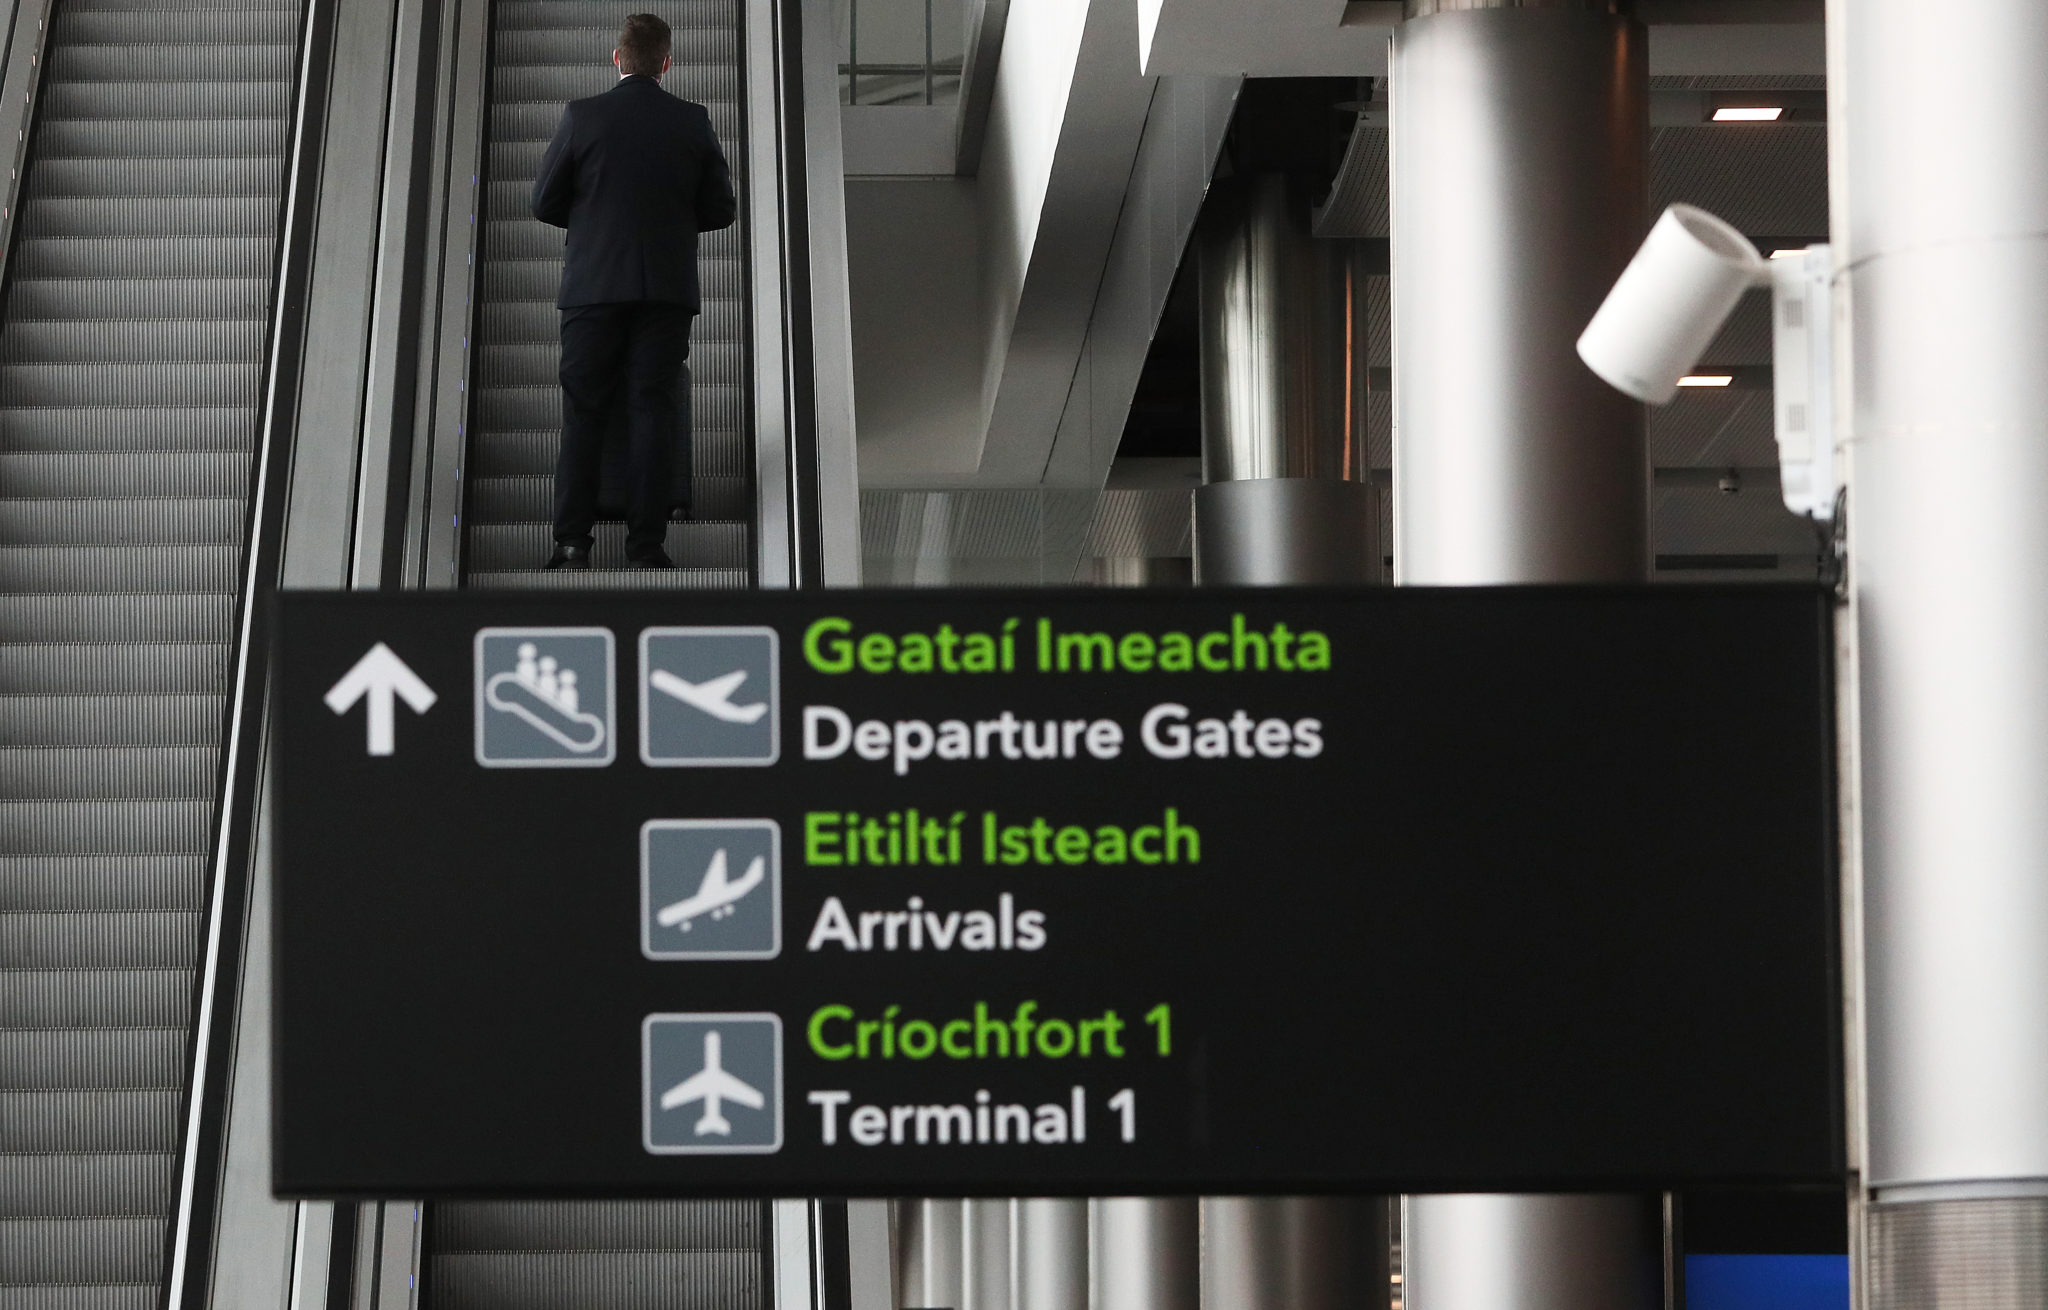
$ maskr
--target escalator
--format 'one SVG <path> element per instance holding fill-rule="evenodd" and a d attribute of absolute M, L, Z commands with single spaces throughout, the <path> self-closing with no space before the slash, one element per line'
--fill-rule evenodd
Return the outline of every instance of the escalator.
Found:
<path fill-rule="evenodd" d="M 0 322 L 0 895 L 0 1306 L 144 1309 L 161 1303 L 182 1133 L 196 972 L 200 965 L 254 453 L 257 446 L 301 10 L 293 0 L 59 0 L 50 23 Z"/>
<path fill-rule="evenodd" d="M 559 577 L 538 572 L 553 545 L 549 528 L 552 476 L 561 423 L 557 296 L 562 260 L 562 232 L 531 219 L 527 202 L 538 163 L 568 101 L 603 92 L 618 78 L 608 60 L 617 32 L 617 12 L 584 0 L 501 0 L 493 5 L 484 228 L 480 245 L 475 395 L 466 504 L 465 579 L 473 587 L 501 587 L 556 583 L 580 587 L 642 584 L 694 588 L 748 586 L 751 446 L 747 422 L 745 276 L 741 255 L 745 221 L 701 238 L 702 311 L 694 326 L 690 364 L 695 504 L 691 522 L 670 525 L 668 550 L 679 566 L 675 573 L 627 572 L 621 523 L 599 524 L 593 566 L 608 577 Z M 665 90 L 706 105 L 743 193 L 738 0 L 674 0 L 644 6 L 672 24 L 674 68 L 662 79 Z"/>
<path fill-rule="evenodd" d="M 592 572 L 562 575 L 539 571 L 552 545 L 549 521 L 553 461 L 560 434 L 556 293 L 562 263 L 562 234 L 531 219 L 527 207 L 532 179 L 566 101 L 606 91 L 617 79 L 608 61 L 622 10 L 571 0 L 498 0 L 492 7 L 483 227 L 478 249 L 473 400 L 464 503 L 464 585 L 475 587 L 644 585 L 700 589 L 750 586 L 754 505 L 746 238 L 752 204 L 742 136 L 740 0 L 665 0 L 640 6 L 667 19 L 673 30 L 672 68 L 662 83 L 673 93 L 705 104 L 732 163 L 742 204 L 739 224 L 701 239 L 702 302 L 691 351 L 694 497 L 692 522 L 670 525 L 668 550 L 679 566 L 673 573 L 626 570 L 621 523 L 599 523 Z M 430 1207 L 425 1297 L 434 1310 L 750 1310 L 766 1305 L 768 1208 L 760 1202 L 648 1202 L 448 1203 Z"/>

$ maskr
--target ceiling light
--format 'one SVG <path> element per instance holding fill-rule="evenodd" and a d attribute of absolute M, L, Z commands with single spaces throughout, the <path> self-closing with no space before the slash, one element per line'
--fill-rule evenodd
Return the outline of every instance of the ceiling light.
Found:
<path fill-rule="evenodd" d="M 1715 110 L 1713 117 L 1714 122 L 1776 122 L 1786 113 L 1784 107 L 1748 107 L 1724 106 Z"/>
<path fill-rule="evenodd" d="M 1769 259 L 1776 260 L 1798 258 L 1805 254 L 1805 247 L 1786 247 L 1772 250 L 1769 255 Z"/>
<path fill-rule="evenodd" d="M 1731 386 L 1734 380 L 1731 374 L 1696 374 L 1681 377 L 1676 384 L 1682 388 L 1723 388 Z"/>

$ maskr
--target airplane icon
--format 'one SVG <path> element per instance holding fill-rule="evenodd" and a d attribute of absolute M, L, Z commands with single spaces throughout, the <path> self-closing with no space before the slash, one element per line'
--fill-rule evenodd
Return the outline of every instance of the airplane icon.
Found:
<path fill-rule="evenodd" d="M 731 697 L 748 675 L 747 669 L 740 669 L 697 683 L 690 682 L 666 670 L 654 669 L 649 674 L 649 685 L 723 722 L 748 725 L 758 722 L 770 707 L 765 701 L 741 706 L 732 704 Z"/>
<path fill-rule="evenodd" d="M 715 853 L 696 893 L 662 908 L 656 914 L 656 920 L 662 927 L 679 927 L 687 933 L 696 918 L 709 914 L 713 920 L 728 917 L 735 912 L 735 904 L 764 881 L 766 874 L 766 856 L 755 856 L 739 879 L 729 880 L 727 850 L 721 846 Z"/>
<path fill-rule="evenodd" d="M 661 1094 L 660 1109 L 669 1110 L 694 1102 L 703 1102 L 704 1112 L 692 1130 L 697 1137 L 708 1134 L 731 1136 L 732 1125 L 720 1112 L 722 1103 L 728 1101 L 752 1109 L 761 1109 L 766 1105 L 763 1093 L 722 1069 L 721 1034 L 715 1028 L 704 1034 L 704 1068 Z"/>

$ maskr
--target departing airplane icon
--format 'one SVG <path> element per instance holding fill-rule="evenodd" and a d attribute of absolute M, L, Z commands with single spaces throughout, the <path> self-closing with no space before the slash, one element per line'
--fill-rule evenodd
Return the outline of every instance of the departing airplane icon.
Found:
<path fill-rule="evenodd" d="M 720 1113 L 721 1102 L 730 1101 L 751 1109 L 763 1109 L 766 1100 L 760 1091 L 723 1070 L 721 1062 L 721 1037 L 716 1029 L 704 1033 L 704 1069 L 661 1094 L 659 1105 L 665 1111 L 694 1102 L 703 1102 L 704 1112 L 692 1131 L 697 1135 L 713 1134 L 729 1137 L 732 1130 L 730 1122 Z"/>
<path fill-rule="evenodd" d="M 769 710 L 766 702 L 740 706 L 733 705 L 731 697 L 749 673 L 743 668 L 699 683 L 692 683 L 666 670 L 654 669 L 649 673 L 649 683 L 657 689 L 713 717 L 729 723 L 750 725 L 757 722 Z"/>
<path fill-rule="evenodd" d="M 721 846 L 715 853 L 696 894 L 661 908 L 656 914 L 656 921 L 663 927 L 679 927 L 687 933 L 694 919 L 709 914 L 713 919 L 729 917 L 735 911 L 735 904 L 764 881 L 766 870 L 766 857 L 756 856 L 739 879 L 729 881 L 727 850 Z"/>

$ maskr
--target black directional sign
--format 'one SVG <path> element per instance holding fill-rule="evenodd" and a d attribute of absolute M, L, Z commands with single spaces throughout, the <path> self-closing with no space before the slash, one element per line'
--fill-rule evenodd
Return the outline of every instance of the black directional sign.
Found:
<path fill-rule="evenodd" d="M 1593 1187 L 1826 1180 L 1842 1174 L 1828 596 L 1808 589 L 824 593 L 744 596 L 287 594 L 276 682 L 276 1185 L 282 1195 L 1044 1194 Z"/>

